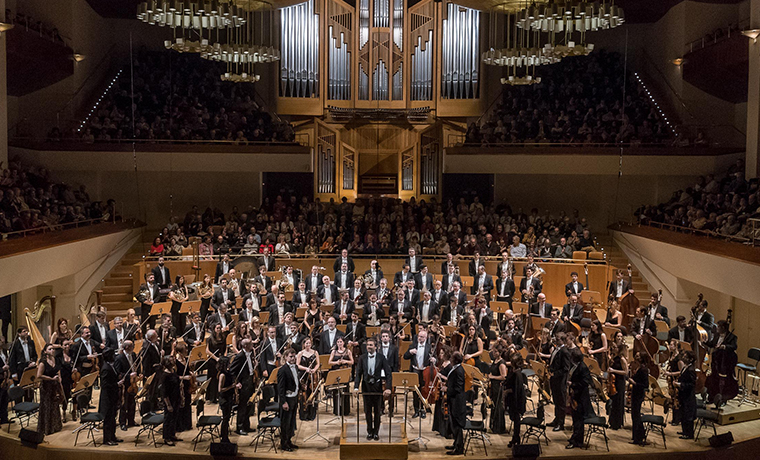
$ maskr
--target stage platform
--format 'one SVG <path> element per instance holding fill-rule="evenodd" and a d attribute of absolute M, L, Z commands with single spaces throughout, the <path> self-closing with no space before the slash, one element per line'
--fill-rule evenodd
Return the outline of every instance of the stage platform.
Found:
<path fill-rule="evenodd" d="M 718 411 L 714 409 L 710 409 L 714 412 L 718 413 L 718 423 L 721 425 L 731 425 L 760 419 L 760 405 L 753 406 L 752 404 L 745 403 L 739 406 L 737 398 L 727 402 L 727 404 Z"/>
<path fill-rule="evenodd" d="M 357 424 L 355 418 L 351 421 L 347 420 L 342 431 L 340 442 L 340 460 L 408 460 L 409 443 L 404 428 L 403 420 L 391 424 L 385 423 L 381 425 L 379 432 L 379 440 L 367 440 L 366 423 Z"/>

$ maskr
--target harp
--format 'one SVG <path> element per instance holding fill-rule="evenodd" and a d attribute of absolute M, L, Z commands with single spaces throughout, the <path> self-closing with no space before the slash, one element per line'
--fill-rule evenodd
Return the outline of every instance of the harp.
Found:
<path fill-rule="evenodd" d="M 55 296 L 45 296 L 34 304 L 31 309 L 27 307 L 24 310 L 26 323 L 35 345 L 38 356 L 41 356 L 42 350 L 50 337 L 55 314 Z M 41 326 L 47 333 L 47 339 L 40 330 Z M 47 310 L 47 316 L 45 313 Z"/>

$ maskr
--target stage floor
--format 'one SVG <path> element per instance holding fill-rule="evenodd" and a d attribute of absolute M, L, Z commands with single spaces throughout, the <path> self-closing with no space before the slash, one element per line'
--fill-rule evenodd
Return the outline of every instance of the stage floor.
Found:
<path fill-rule="evenodd" d="M 665 453 L 686 452 L 703 453 L 710 449 L 708 438 L 713 435 L 711 428 L 703 428 L 698 442 L 679 439 L 677 433 L 681 427 L 668 425 L 666 429 L 667 451 L 663 446 L 661 437 L 654 433 L 649 436 L 649 445 L 644 447 L 631 445 L 630 414 L 626 414 L 626 428 L 616 431 L 608 430 L 610 452 L 608 454 L 602 436 L 592 436 L 589 449 L 565 450 L 571 431 L 571 418 L 566 418 L 566 431 L 554 432 L 547 428 L 549 445 L 542 444 L 542 457 L 582 457 L 604 455 L 656 455 Z M 177 434 L 183 441 L 172 447 L 159 444 L 158 449 L 148 443 L 144 433 L 136 446 L 134 441 L 139 427 L 131 427 L 125 432 L 117 428 L 117 436 L 125 441 L 116 447 L 100 446 L 101 433 L 96 434 L 99 446 L 94 448 L 84 433 L 80 434 L 78 447 L 74 447 L 74 430 L 79 426 L 78 422 L 68 421 L 62 431 L 45 437 L 44 443 L 41 447 L 66 451 L 74 450 L 80 454 L 85 450 L 100 456 L 112 452 L 121 455 L 134 453 L 158 455 L 208 456 L 209 440 L 198 444 L 197 451 L 193 452 L 192 439 L 198 434 L 196 430 Z M 239 446 L 238 456 L 246 456 L 262 458 L 327 459 L 339 459 L 340 421 L 325 423 L 333 417 L 332 413 L 325 412 L 325 406 L 321 404 L 319 432 L 328 442 L 316 437 L 306 442 L 317 430 L 316 421 L 304 422 L 299 420 L 297 432 L 293 442 L 301 448 L 293 452 L 280 452 L 279 446 L 276 454 L 267 444 L 260 445 L 256 453 L 250 444 L 256 433 L 241 437 L 231 432 L 231 440 Z M 419 419 L 410 419 L 406 431 L 409 442 L 409 459 L 428 459 L 441 458 L 451 441 L 444 438 L 431 431 L 433 416 L 429 414 L 422 422 L 422 436 L 427 437 L 426 446 L 421 446 L 412 440 L 419 436 Z M 506 448 L 512 434 L 495 435 L 489 433 L 490 445 L 487 441 L 487 456 L 480 441 L 472 441 L 466 458 L 502 458 L 511 456 L 511 449 Z M 718 434 L 731 431 L 736 442 L 756 438 L 760 432 L 760 419 L 717 427 Z M 10 434 L 5 425 L 0 433 L 5 440 L 17 440 L 20 427 L 17 423 L 10 426 Z M 355 430 L 356 408 L 352 407 L 351 415 L 344 419 Z M 217 405 L 207 404 L 205 415 L 217 414 Z M 546 422 L 553 420 L 553 406 L 546 406 Z M 365 438 L 361 443 L 369 449 L 383 441 L 369 441 Z M 394 425 L 403 423 L 403 418 L 398 416 L 393 418 Z M 655 405 L 655 414 L 662 415 L 662 407 Z M 382 418 L 382 425 L 388 424 L 388 416 Z M 644 408 L 644 413 L 650 413 L 648 403 Z M 364 423 L 363 409 L 360 416 L 360 423 Z M 480 412 L 476 411 L 475 420 L 480 419 Z M 382 433 L 387 437 L 387 429 L 384 425 Z M 93 401 L 98 401 L 96 389 Z M 30 428 L 35 429 L 36 420 Z M 404 408 L 401 401 L 398 408 Z M 255 416 L 251 425 L 255 426 Z"/>

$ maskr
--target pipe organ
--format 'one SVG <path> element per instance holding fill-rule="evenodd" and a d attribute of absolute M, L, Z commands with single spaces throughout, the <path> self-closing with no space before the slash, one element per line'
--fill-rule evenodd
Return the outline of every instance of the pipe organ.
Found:
<path fill-rule="evenodd" d="M 469 99 L 478 97 L 478 82 L 480 62 L 479 47 L 479 31 L 480 19 L 479 11 L 457 5 L 453 3 L 447 3 L 443 23 L 442 54 L 442 97 L 452 99 Z"/>
<path fill-rule="evenodd" d="M 410 29 L 411 41 L 413 48 L 410 55 L 411 63 L 411 90 L 410 99 L 417 101 L 431 101 L 433 97 L 434 51 L 435 2 L 423 2 L 410 9 Z"/>
<path fill-rule="evenodd" d="M 309 98 L 319 96 L 319 18 L 315 10 L 315 4 L 320 0 L 310 0 L 300 4 L 280 9 L 281 46 L 280 97 L 304 97 Z"/>
<path fill-rule="evenodd" d="M 327 2 L 328 54 L 328 100 L 348 100 L 352 99 L 351 86 L 351 57 L 353 53 L 350 52 L 353 35 L 353 10 L 342 2 L 331 1 Z"/>

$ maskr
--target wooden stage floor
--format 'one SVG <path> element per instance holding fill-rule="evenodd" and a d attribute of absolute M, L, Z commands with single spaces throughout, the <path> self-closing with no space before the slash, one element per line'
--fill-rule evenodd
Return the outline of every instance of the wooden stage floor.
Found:
<path fill-rule="evenodd" d="M 542 458 L 581 458 L 611 455 L 616 458 L 627 456 L 644 457 L 681 458 L 690 460 L 736 458 L 742 445 L 752 458 L 757 458 L 760 451 L 760 419 L 716 427 L 719 434 L 731 431 L 735 440 L 734 447 L 713 453 L 707 440 L 713 434 L 710 428 L 703 429 L 698 442 L 679 439 L 676 433 L 681 427 L 668 425 L 666 429 L 667 451 L 663 446 L 661 437 L 653 432 L 649 437 L 650 445 L 644 447 L 631 445 L 630 414 L 626 414 L 626 428 L 616 431 L 608 430 L 610 453 L 606 450 L 603 438 L 593 435 L 588 449 L 565 450 L 571 431 L 571 418 L 567 418 L 565 432 L 553 432 L 547 427 L 549 445 L 542 444 Z M 46 437 L 44 442 L 37 450 L 21 447 L 18 441 L 19 425 L 3 426 L 0 435 L 0 458 L 18 460 L 40 459 L 45 460 L 75 460 L 101 459 L 107 454 L 110 460 L 118 460 L 138 457 L 142 460 L 152 457 L 181 455 L 187 457 L 209 457 L 209 440 L 200 443 L 194 453 L 191 440 L 196 436 L 197 430 L 177 434 L 184 440 L 173 447 L 160 445 L 156 448 L 148 444 L 143 434 L 137 447 L 134 441 L 138 428 L 134 427 L 125 432 L 117 428 L 117 436 L 125 441 L 115 447 L 86 445 L 85 432 L 80 435 L 78 447 L 74 447 L 74 430 L 79 426 L 78 422 L 68 421 L 61 432 Z M 239 445 L 239 457 L 306 459 L 315 460 L 340 459 L 340 422 L 326 423 L 333 415 L 324 411 L 326 406 L 320 405 L 320 432 L 328 441 L 315 437 L 306 442 L 316 431 L 316 422 L 298 422 L 297 434 L 293 442 L 301 448 L 293 452 L 275 452 L 265 445 L 256 452 L 249 446 L 255 435 L 239 436 L 231 432 L 231 440 Z M 418 419 L 410 419 L 406 432 L 409 443 L 408 458 L 424 460 L 441 458 L 451 442 L 431 431 L 433 416 L 429 414 L 422 422 L 422 435 L 429 439 L 425 448 L 411 441 L 419 435 Z M 497 435 L 489 434 L 491 444 L 487 444 L 487 456 L 480 441 L 472 441 L 466 457 L 478 459 L 511 457 L 512 453 L 507 447 L 511 434 Z M 355 430 L 356 408 L 352 407 L 351 415 L 345 419 Z M 217 413 L 217 405 L 207 404 L 205 414 L 210 415 Z M 546 422 L 553 420 L 553 406 L 546 406 Z M 365 440 L 361 443 L 369 449 L 383 441 L 367 441 L 364 432 Z M 403 418 L 396 416 L 393 420 L 393 425 L 403 423 Z M 655 405 L 655 413 L 662 416 L 662 408 Z M 388 424 L 388 417 L 384 415 L 382 423 Z M 359 420 L 364 425 L 363 409 Z M 643 412 L 649 413 L 648 403 Z M 403 409 L 403 401 L 396 409 Z M 93 402 L 98 400 L 96 390 Z M 475 420 L 481 416 L 477 410 Z M 4 452 L 10 452 L 12 456 L 5 456 Z M 97 433 L 99 444 L 102 435 Z M 32 421 L 33 430 L 37 421 Z M 255 416 L 251 423 L 255 427 Z M 382 431 L 387 436 L 387 428 Z"/>

